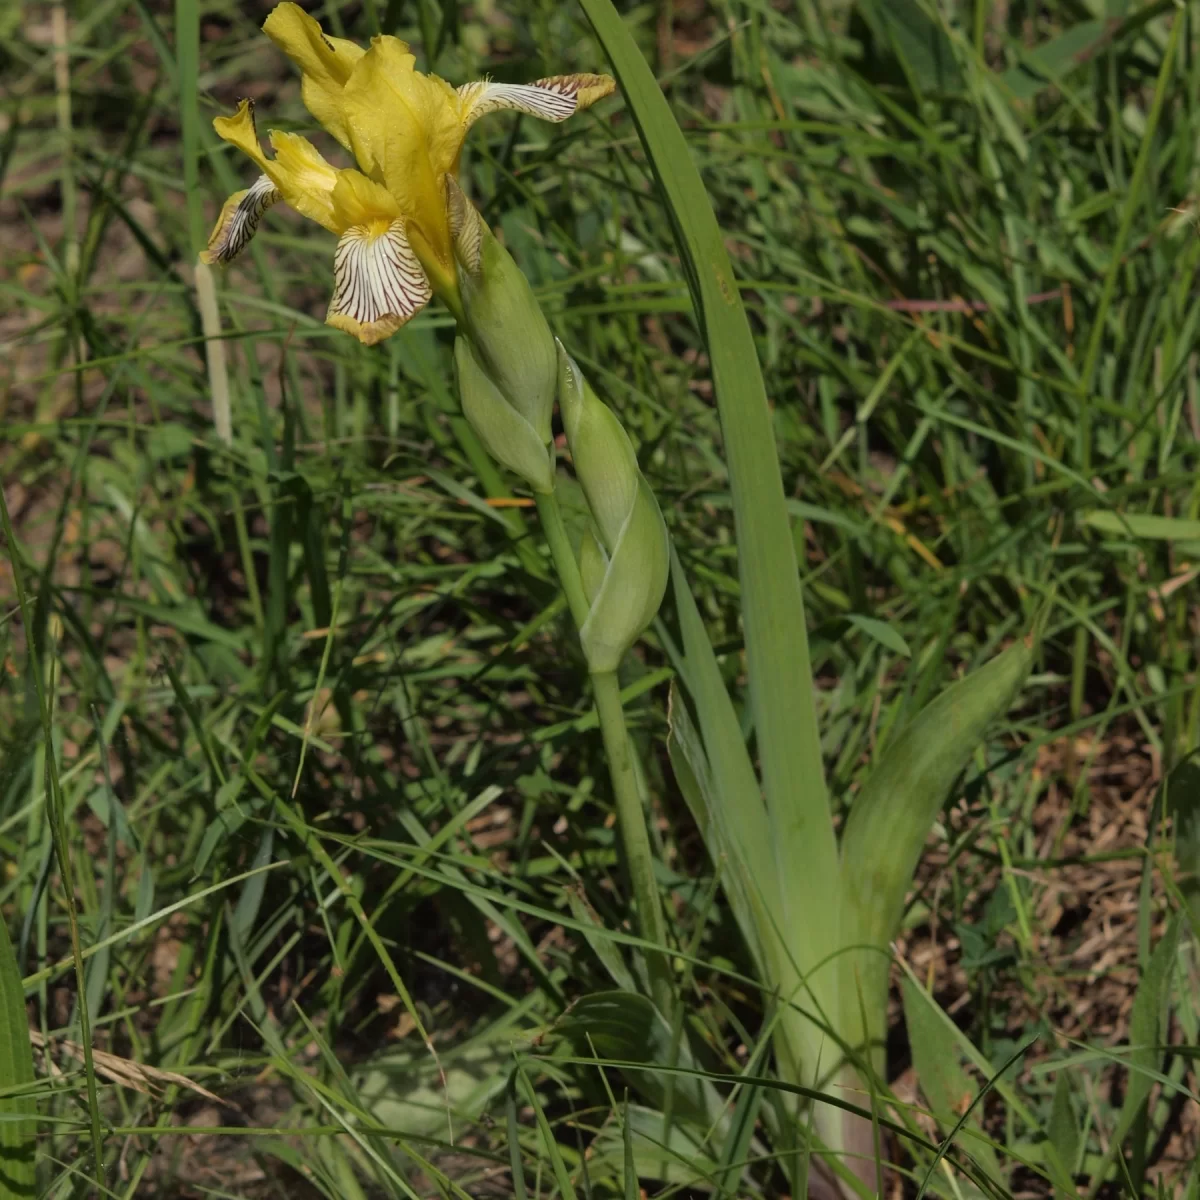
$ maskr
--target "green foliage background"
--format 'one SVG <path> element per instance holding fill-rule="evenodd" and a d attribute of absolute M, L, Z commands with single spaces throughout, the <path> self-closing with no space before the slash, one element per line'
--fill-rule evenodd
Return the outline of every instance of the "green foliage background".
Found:
<path fill-rule="evenodd" d="M 628 1075 L 572 1063 L 556 1025 L 570 1001 L 609 986 L 632 959 L 604 765 L 579 657 L 533 523 L 521 506 L 488 504 L 453 401 L 448 317 L 434 307 L 373 351 L 325 327 L 333 239 L 288 214 L 271 213 L 247 257 L 218 280 L 234 437 L 218 439 L 191 262 L 219 202 L 251 174 L 209 131 L 211 116 L 252 95 L 262 126 L 310 131 L 294 76 L 256 29 L 268 7 L 193 0 L 18 3 L 4 10 L 0 126 L 0 471 L 9 520 L 0 577 L 0 895 L 35 1021 L 60 1070 L 38 1075 L 42 1185 L 89 1195 L 89 1147 L 100 1129 L 107 1184 L 126 1195 L 267 1194 L 300 1181 L 324 1195 L 484 1194 L 523 1161 L 530 1193 L 621 1190 L 627 1143 L 645 1180 L 780 1196 L 789 1174 L 759 1137 L 698 1144 L 663 1126 Z M 1164 924 L 1192 884 L 1147 857 L 1153 787 L 1197 744 L 1195 568 L 1200 551 L 1194 202 L 1200 126 L 1200 33 L 1195 6 L 1094 0 L 1029 3 L 675 1 L 622 8 L 699 163 L 750 312 L 773 412 L 820 682 L 818 712 L 831 793 L 841 812 L 894 732 L 936 691 L 1050 612 L 1041 661 L 1007 727 L 995 730 L 938 826 L 905 932 L 957 930 L 934 978 L 964 1031 L 934 1011 L 898 1038 L 893 1067 L 916 1063 L 927 1104 L 949 1133 L 961 1098 L 1036 1036 L 1011 1088 L 984 1106 L 988 1129 L 1049 1193 L 1080 1177 L 1147 1195 L 1157 1166 L 1175 1188 L 1196 1187 L 1194 1132 L 1171 1089 L 1195 1085 L 1186 1053 L 1133 1055 L 1135 1086 L 1110 1091 L 1124 1040 L 1194 1042 L 1198 1018 L 1190 923 Z M 736 546 L 713 390 L 664 204 L 619 98 L 559 129 L 497 117 L 473 131 L 463 183 L 536 286 L 553 325 L 635 440 L 736 695 L 742 671 Z M 716 1074 L 766 1076 L 759 998 L 664 753 L 670 612 L 623 678 L 650 789 L 682 996 Z M 600 49 L 578 10 L 544 0 L 367 2 L 312 9 L 339 36 L 397 31 L 451 82 L 604 69 Z M 1127 902 L 1107 967 L 1072 967 L 1047 899 L 1080 867 L 1098 884 L 1079 904 L 1097 926 L 1109 884 Z M 1054 1042 L 1060 1014 L 1116 964 L 1133 1014 L 1078 1043 Z M 1096 769 L 1127 758 L 1117 845 L 1069 851 L 1097 830 Z M 55 847 L 73 858 L 79 961 Z M 101 1055 L 85 1065 L 77 978 Z M 438 1057 L 395 1001 L 402 978 Z M 753 1129 L 761 1094 L 734 1089 L 743 1128 Z M 1128 1162 L 1105 1149 L 1132 1130 Z M 932 1157 L 910 1143 L 918 1182 Z"/>

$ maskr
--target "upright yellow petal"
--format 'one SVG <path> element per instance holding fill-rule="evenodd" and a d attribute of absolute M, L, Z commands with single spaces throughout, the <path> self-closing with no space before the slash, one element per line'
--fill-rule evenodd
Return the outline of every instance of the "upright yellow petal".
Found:
<path fill-rule="evenodd" d="M 263 30 L 302 71 L 302 98 L 310 113 L 328 132 L 349 149 L 350 140 L 341 105 L 343 88 L 354 66 L 364 55 L 364 50 L 354 42 L 325 35 L 318 22 L 294 3 L 280 3 L 264 21 Z"/>
<path fill-rule="evenodd" d="M 343 105 L 351 140 L 351 147 L 362 169 L 392 193 L 409 222 L 415 225 L 430 248 L 444 265 L 453 263 L 445 200 L 445 175 L 454 168 L 465 130 L 458 113 L 458 98 L 453 88 L 438 77 L 419 74 L 406 44 L 387 35 L 373 39 L 371 47 L 355 67 L 343 91 Z"/>

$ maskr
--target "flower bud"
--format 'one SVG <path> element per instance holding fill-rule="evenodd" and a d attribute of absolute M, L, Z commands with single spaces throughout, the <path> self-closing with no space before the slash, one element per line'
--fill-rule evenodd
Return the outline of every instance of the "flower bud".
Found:
<path fill-rule="evenodd" d="M 554 466 L 548 424 L 545 436 L 541 435 L 518 409 L 508 401 L 479 361 L 473 343 L 461 334 L 455 340 L 455 361 L 462 412 L 490 455 L 525 481 L 535 492 L 548 493 L 554 488 Z"/>
<path fill-rule="evenodd" d="M 651 622 L 663 600 L 668 576 L 668 548 L 666 527 L 652 491 L 639 470 L 633 446 L 616 416 L 593 392 L 576 365 L 559 344 L 559 405 L 577 476 L 589 506 L 594 529 L 584 536 L 580 551 L 581 574 L 591 611 L 579 632 L 588 667 L 595 673 L 614 671 L 626 651 Z"/>
<path fill-rule="evenodd" d="M 511 406 L 516 409 L 544 442 L 549 444 L 558 368 L 554 337 L 526 278 L 450 175 L 446 183 L 452 236 L 459 267 L 458 280 L 463 316 L 462 331 L 471 341 L 479 364 Z"/>

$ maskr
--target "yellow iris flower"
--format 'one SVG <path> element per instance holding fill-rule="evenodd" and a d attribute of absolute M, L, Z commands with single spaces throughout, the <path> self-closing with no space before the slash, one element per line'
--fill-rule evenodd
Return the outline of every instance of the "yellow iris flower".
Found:
<path fill-rule="evenodd" d="M 253 185 L 227 199 L 201 259 L 208 263 L 229 263 L 248 244 L 267 208 L 281 201 L 338 235 L 334 290 L 326 321 L 370 345 L 390 336 L 428 302 L 435 291 L 459 308 L 454 237 L 467 214 L 455 180 L 466 132 L 479 117 L 506 108 L 558 123 L 613 91 L 615 82 L 607 75 L 582 74 L 551 77 L 524 86 L 480 81 L 455 88 L 438 77 L 419 73 L 407 44 L 393 36 L 376 36 L 367 50 L 350 41 L 326 36 L 318 23 L 294 3 L 281 3 L 271 12 L 262 29 L 302 71 L 302 98 L 314 118 L 354 157 L 359 169 L 333 167 L 305 137 L 273 130 L 268 137 L 275 156 L 266 156 L 256 135 L 252 101 L 242 101 L 235 115 L 214 119 L 216 133 L 249 156 L 263 173 Z"/>

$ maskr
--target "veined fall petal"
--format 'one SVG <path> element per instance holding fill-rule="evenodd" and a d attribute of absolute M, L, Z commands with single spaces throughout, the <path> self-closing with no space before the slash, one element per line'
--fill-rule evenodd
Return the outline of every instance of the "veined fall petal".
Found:
<path fill-rule="evenodd" d="M 335 257 L 335 291 L 327 315 L 327 323 L 352 334 L 366 345 L 373 345 L 394 333 L 432 298 L 432 288 L 405 236 L 403 221 L 396 220 L 384 226 L 377 222 L 351 227 L 340 238 Z"/>
<path fill-rule="evenodd" d="M 250 188 L 233 194 L 224 204 L 209 239 L 207 248 L 199 254 L 201 261 L 207 264 L 225 264 L 233 260 L 245 247 L 254 235 L 265 211 L 281 199 L 281 194 L 267 175 L 261 175 Z"/>
<path fill-rule="evenodd" d="M 464 131 L 481 117 L 495 111 L 512 110 L 553 122 L 561 122 L 615 91 L 615 81 L 608 75 L 586 73 L 549 77 L 525 85 L 498 83 L 486 80 L 460 86 L 457 90 Z"/>

